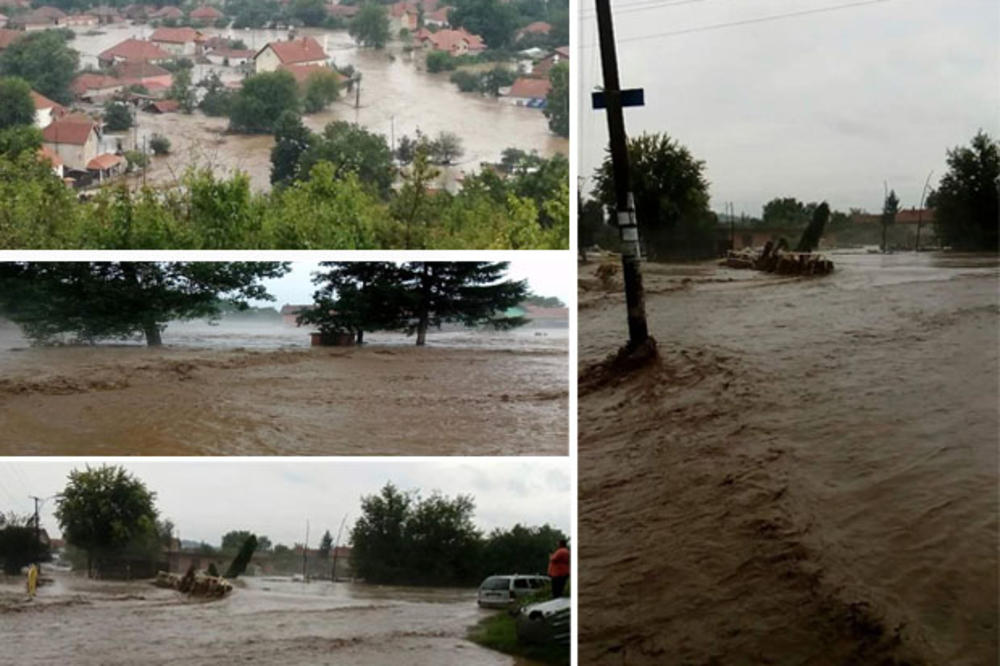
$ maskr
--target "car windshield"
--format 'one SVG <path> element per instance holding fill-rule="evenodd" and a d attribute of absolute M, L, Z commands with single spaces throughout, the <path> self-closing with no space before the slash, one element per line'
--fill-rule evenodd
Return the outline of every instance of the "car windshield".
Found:
<path fill-rule="evenodd" d="M 510 579 L 506 577 L 489 577 L 481 584 L 481 589 L 490 590 L 505 590 L 509 588 L 509 583 Z"/>

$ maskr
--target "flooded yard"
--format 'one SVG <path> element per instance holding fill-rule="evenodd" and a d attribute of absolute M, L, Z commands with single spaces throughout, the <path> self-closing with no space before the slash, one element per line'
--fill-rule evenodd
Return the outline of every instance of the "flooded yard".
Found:
<path fill-rule="evenodd" d="M 533 666 L 528 662 L 490 651 L 465 640 L 467 628 L 492 612 L 477 609 L 474 590 L 394 587 L 323 581 L 298 583 L 276 578 L 240 578 L 232 595 L 218 601 L 193 601 L 174 591 L 157 588 L 146 582 L 91 581 L 66 573 L 56 573 L 54 584 L 41 587 L 34 602 L 24 602 L 23 580 L 0 581 L 0 620 L 5 638 L 0 644 L 0 662 L 31 666 L 70 663 L 85 666 L 184 664 L 214 666 L 221 664 L 248 663 L 297 665 L 344 664 L 382 664 L 402 661 L 417 666 L 480 664 L 488 665 Z"/>
<path fill-rule="evenodd" d="M 362 74 L 360 105 L 355 109 L 355 94 L 345 94 L 326 111 L 304 117 L 305 125 L 317 131 L 335 119 L 358 123 L 371 131 L 383 134 L 389 143 L 405 134 L 412 138 L 417 129 L 430 136 L 446 131 L 456 133 L 463 141 L 465 153 L 458 163 L 446 170 L 445 178 L 454 179 L 459 173 L 477 171 L 482 161 L 498 161 L 504 148 L 514 147 L 548 156 L 558 153 L 568 154 L 568 141 L 550 133 L 542 111 L 509 105 L 497 99 L 461 92 L 448 79 L 450 73 L 430 74 L 424 71 L 421 55 L 404 54 L 401 43 L 395 42 L 382 51 L 358 48 L 346 31 L 304 29 L 297 34 L 314 36 L 339 68 L 350 64 Z M 190 116 L 176 113 L 160 115 L 139 112 L 138 143 L 155 133 L 166 135 L 172 142 L 172 155 L 155 158 L 148 178 L 153 183 L 173 180 L 190 163 L 210 167 L 222 174 L 240 169 L 248 173 L 255 189 L 269 189 L 271 136 L 226 134 L 228 119 L 207 117 L 197 111 Z M 101 26 L 102 34 L 88 35 L 80 30 L 71 46 L 81 52 L 81 65 L 96 64 L 97 54 L 127 38 L 145 38 L 153 31 L 148 25 Z M 242 39 L 250 49 L 259 49 L 270 41 L 287 39 L 287 31 L 261 30 L 219 30 L 208 28 L 203 33 Z M 237 69 L 210 65 L 197 65 L 192 78 L 196 84 L 210 71 L 218 71 L 226 82 L 243 78 Z M 108 135 L 106 143 L 114 147 L 115 135 Z"/>
<path fill-rule="evenodd" d="M 997 556 L 1000 309 L 997 302 L 998 262 L 996 255 L 921 254 L 877 255 L 833 253 L 837 271 L 827 278 L 799 279 L 721 268 L 711 264 L 644 265 L 650 331 L 659 341 L 661 362 L 631 374 L 609 375 L 594 365 L 625 341 L 625 307 L 619 288 L 605 289 L 593 275 L 595 262 L 580 267 L 580 459 L 581 663 L 678 663 L 891 663 L 974 665 L 998 662 L 998 593 Z"/>

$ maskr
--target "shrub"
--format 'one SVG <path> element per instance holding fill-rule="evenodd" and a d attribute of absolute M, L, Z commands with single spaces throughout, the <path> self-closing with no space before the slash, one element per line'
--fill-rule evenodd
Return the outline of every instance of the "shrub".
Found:
<path fill-rule="evenodd" d="M 435 73 L 443 71 L 450 71 L 455 69 L 456 65 L 454 58 L 446 52 L 440 51 L 431 51 L 426 58 L 426 64 L 428 72 Z"/>
<path fill-rule="evenodd" d="M 171 144 L 170 140 L 165 136 L 158 134 L 154 134 L 151 138 L 149 143 L 150 147 L 155 155 L 164 155 L 170 153 Z"/>
<path fill-rule="evenodd" d="M 481 77 L 474 73 L 467 70 L 458 70 L 453 73 L 450 78 L 451 82 L 456 84 L 460 91 L 465 92 L 472 92 L 480 89 Z"/>

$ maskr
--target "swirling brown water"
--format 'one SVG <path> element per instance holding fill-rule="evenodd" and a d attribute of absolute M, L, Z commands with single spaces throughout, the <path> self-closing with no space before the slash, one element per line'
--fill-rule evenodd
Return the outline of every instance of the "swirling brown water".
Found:
<path fill-rule="evenodd" d="M 834 255 L 839 270 L 828 279 L 784 279 L 704 265 L 646 265 L 650 329 L 660 342 L 661 362 L 623 377 L 597 371 L 594 364 L 624 341 L 624 303 L 592 278 L 595 263 L 581 267 L 580 362 L 580 453 L 581 663 L 748 664 L 992 664 L 998 661 L 997 513 L 998 509 L 998 264 L 996 256 L 914 255 Z"/>
<path fill-rule="evenodd" d="M 0 585 L 0 623 L 3 627 L 3 639 L 0 643 L 0 662 L 30 666 L 69 664 L 92 666 L 183 664 L 210 665 L 245 663 L 300 665 L 397 663 L 401 657 L 414 666 L 481 664 L 490 665 L 533 666 L 528 662 L 487 650 L 465 640 L 466 629 L 491 613 L 477 608 L 474 591 L 454 589 L 424 589 L 323 582 L 305 584 L 273 579 L 242 579 L 232 595 L 219 601 L 192 601 L 173 591 L 156 588 L 146 582 L 100 582 L 57 573 L 54 585 L 41 587 L 35 602 L 24 602 L 22 580 Z"/>
<path fill-rule="evenodd" d="M 564 346 L 522 342 L 518 348 L 422 348 L 394 346 L 355 348 L 282 348 L 276 349 L 112 346 L 20 349 L 0 352 L 0 454 L 11 455 L 565 455 L 568 449 L 568 361 Z"/>

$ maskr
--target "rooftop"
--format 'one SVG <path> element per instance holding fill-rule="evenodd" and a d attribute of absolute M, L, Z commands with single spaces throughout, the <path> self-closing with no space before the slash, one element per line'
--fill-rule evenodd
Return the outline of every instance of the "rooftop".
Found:
<path fill-rule="evenodd" d="M 171 54 L 165 51 L 153 42 L 129 38 L 102 52 L 98 57 L 103 60 L 110 60 L 118 58 L 128 60 L 162 60 L 172 58 Z"/>
<path fill-rule="evenodd" d="M 511 87 L 508 93 L 508 97 L 531 98 L 545 98 L 551 89 L 551 85 L 548 79 L 522 77 L 517 79 Z"/>
<path fill-rule="evenodd" d="M 88 141 L 90 134 L 96 130 L 97 124 L 91 117 L 81 114 L 70 114 L 54 121 L 42 130 L 43 140 L 48 143 L 82 145 Z"/>
<path fill-rule="evenodd" d="M 314 39 L 310 37 L 304 37 L 290 41 L 270 42 L 257 53 L 257 55 L 270 47 L 282 64 L 286 65 L 306 62 L 325 61 L 327 56 L 322 46 Z"/>

